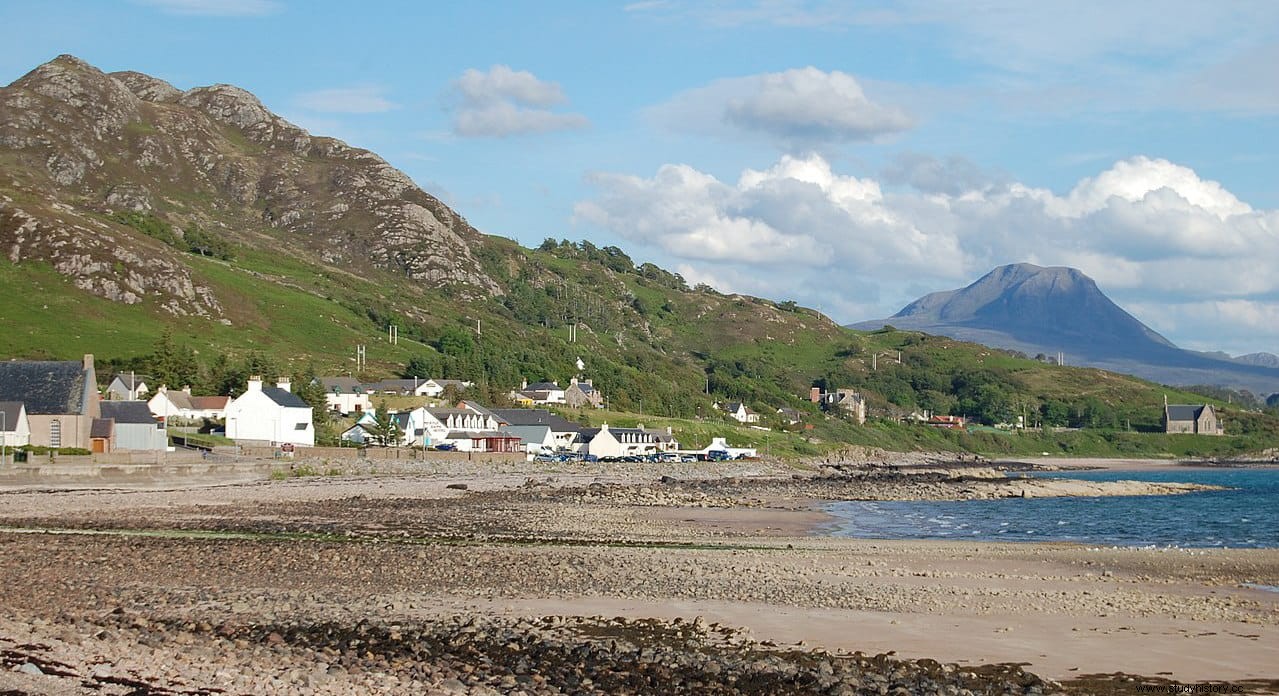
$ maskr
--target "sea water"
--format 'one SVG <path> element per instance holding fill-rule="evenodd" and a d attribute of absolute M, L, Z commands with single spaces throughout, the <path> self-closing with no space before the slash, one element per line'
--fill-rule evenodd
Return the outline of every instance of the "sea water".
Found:
<path fill-rule="evenodd" d="M 1102 481 L 1128 480 L 1197 483 L 1225 486 L 1228 490 L 1196 492 L 1182 495 L 1048 498 L 1016 498 L 964 501 L 835 502 L 825 508 L 836 520 L 828 533 L 838 536 L 891 539 L 958 539 L 1009 541 L 1067 541 L 1090 545 L 1179 547 L 1279 548 L 1279 469 L 1189 468 L 1149 471 L 1078 471 L 1035 474 L 1045 476 Z"/>

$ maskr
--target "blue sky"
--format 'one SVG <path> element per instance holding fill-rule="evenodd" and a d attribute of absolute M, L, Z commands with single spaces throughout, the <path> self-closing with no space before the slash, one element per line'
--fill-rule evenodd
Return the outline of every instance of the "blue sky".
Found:
<path fill-rule="evenodd" d="M 150 0 L 83 2 L 49 0 L 0 4 L 0 83 L 7 83 L 60 53 L 71 53 L 107 71 L 136 70 L 167 80 L 181 89 L 226 82 L 254 92 L 269 108 L 303 127 L 377 152 L 485 231 L 535 245 L 548 236 L 610 244 L 725 291 L 797 300 L 844 322 L 887 316 L 922 293 L 965 285 L 999 264 L 1023 261 L 1079 267 L 1127 309 L 1183 347 L 1279 353 L 1279 40 L 1279 2 L 1160 1 L 702 2 L 643 0 L 636 2 L 341 3 L 280 0 Z"/>

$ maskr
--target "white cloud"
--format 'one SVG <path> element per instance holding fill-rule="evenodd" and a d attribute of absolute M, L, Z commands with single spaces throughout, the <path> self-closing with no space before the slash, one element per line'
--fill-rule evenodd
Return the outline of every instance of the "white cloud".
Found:
<path fill-rule="evenodd" d="M 843 142 L 868 141 L 913 127 L 912 118 L 899 108 L 881 104 L 869 98 L 856 78 L 839 70 L 827 72 L 811 67 L 721 80 L 676 95 L 672 100 L 650 110 L 656 120 L 668 128 L 704 133 L 722 132 L 725 127 L 749 134 L 764 136 L 786 148 L 805 150 Z"/>
<path fill-rule="evenodd" d="M 295 100 L 300 107 L 313 111 L 325 113 L 366 114 L 385 112 L 393 109 L 398 106 L 385 97 L 383 88 L 374 86 L 359 86 L 355 87 L 326 89 L 300 94 Z"/>
<path fill-rule="evenodd" d="M 282 11 L 283 5 L 275 0 L 135 0 L 135 2 L 154 7 L 168 14 L 214 16 L 261 16 L 273 14 Z"/>
<path fill-rule="evenodd" d="M 579 130 L 589 127 L 590 121 L 581 114 L 551 111 L 548 107 L 564 104 L 568 101 L 558 83 L 544 81 L 527 71 L 516 71 L 505 65 L 496 65 L 486 72 L 468 68 L 453 84 L 452 91 L 456 103 L 452 130 L 457 135 L 469 137 L 500 137 L 565 130 Z"/>
<path fill-rule="evenodd" d="M 1161 159 L 1133 157 L 1079 183 L 1064 194 L 1014 183 L 945 186 L 928 177 L 920 188 L 885 192 L 877 181 L 838 174 L 818 154 L 800 158 L 785 156 L 765 170 L 745 169 L 735 182 L 725 182 L 685 165 L 664 165 L 652 179 L 611 173 L 590 176 L 598 195 L 575 206 L 574 221 L 661 251 L 690 279 L 711 278 L 732 289 L 827 308 L 843 322 L 887 316 L 917 296 L 920 286 L 940 291 L 965 285 L 997 265 L 1024 261 L 1081 268 L 1121 305 L 1133 308 L 1160 306 L 1158 330 L 1185 311 L 1172 340 L 1213 332 L 1232 339 L 1240 352 L 1279 344 L 1279 275 L 1272 269 L 1279 256 L 1279 211 L 1252 209 L 1216 182 L 1200 178 L 1193 170 Z"/>

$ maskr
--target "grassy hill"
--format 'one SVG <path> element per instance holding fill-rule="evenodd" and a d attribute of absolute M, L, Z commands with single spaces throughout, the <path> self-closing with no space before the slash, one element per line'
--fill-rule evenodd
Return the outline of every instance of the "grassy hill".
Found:
<path fill-rule="evenodd" d="M 137 73 L 108 74 L 63 55 L 0 91 L 0 246 L 7 250 L 0 262 L 0 356 L 75 359 L 94 352 L 104 381 L 115 369 L 131 369 L 206 393 L 237 391 L 248 374 L 349 374 L 370 380 L 394 375 L 456 378 L 477 382 L 476 397 L 496 404 L 523 379 L 568 381 L 579 358 L 614 412 L 679 420 L 691 434 L 719 401 L 743 401 L 767 416 L 783 405 L 806 410 L 815 430 L 776 445 L 793 454 L 813 453 L 845 443 L 904 448 L 972 449 L 976 442 L 880 422 L 919 410 L 966 415 L 991 424 L 1015 420 L 1102 431 L 1149 431 L 1157 427 L 1162 403 L 1206 400 L 1121 375 L 1048 365 L 972 344 L 902 331 L 855 332 L 794 303 L 719 293 L 650 264 L 636 264 L 622 249 L 549 239 L 534 250 L 479 231 L 374 154 L 307 133 L 266 110 L 251 94 L 226 86 L 180 90 Z M 857 388 L 869 398 L 873 428 L 822 419 L 804 397 L 812 386 Z M 1249 435 L 1273 431 L 1274 418 L 1227 414 Z M 366 345 L 367 367 L 357 370 L 355 354 Z M 995 438 L 982 447 L 1005 450 L 1010 444 Z M 389 325 L 398 329 L 398 342 L 387 341 Z"/>

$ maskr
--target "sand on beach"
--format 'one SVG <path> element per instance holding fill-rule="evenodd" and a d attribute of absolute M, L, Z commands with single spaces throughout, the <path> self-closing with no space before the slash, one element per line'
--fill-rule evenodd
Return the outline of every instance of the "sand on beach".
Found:
<path fill-rule="evenodd" d="M 389 623 L 428 621 L 443 614 L 532 617 L 597 615 L 710 621 L 748 629 L 755 639 L 838 651 L 887 652 L 966 665 L 1014 661 L 1045 677 L 1065 681 L 1085 674 L 1121 672 L 1182 681 L 1274 679 L 1273 655 L 1279 654 L 1279 594 L 1243 587 L 1243 583 L 1279 584 L 1279 550 L 1095 549 L 1076 545 L 862 540 L 812 536 L 829 521 L 808 498 L 786 498 L 786 490 L 809 494 L 814 489 L 780 480 L 754 487 L 749 480 L 714 479 L 715 471 L 683 471 L 680 475 L 713 477 L 704 486 L 682 487 L 629 471 L 541 476 L 477 471 L 426 476 L 310 478 L 209 488 L 6 493 L 0 526 L 104 530 L 120 536 L 0 532 L 0 602 L 10 610 L 0 630 L 48 642 L 77 656 L 75 636 L 93 632 L 113 606 L 152 624 L 198 614 L 211 623 L 274 620 L 305 623 L 336 614 Z"/>

